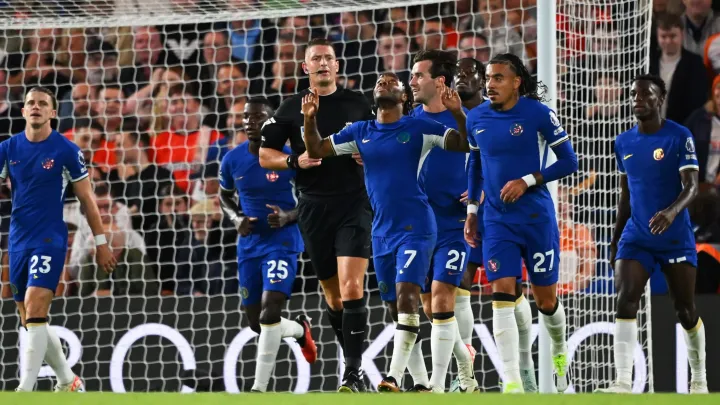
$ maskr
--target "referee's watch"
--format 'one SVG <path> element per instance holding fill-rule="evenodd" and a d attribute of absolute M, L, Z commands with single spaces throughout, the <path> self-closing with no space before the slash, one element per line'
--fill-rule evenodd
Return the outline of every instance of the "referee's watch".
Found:
<path fill-rule="evenodd" d="M 300 169 L 299 164 L 299 155 L 295 154 L 289 154 L 286 160 L 287 167 L 290 169 L 296 170 Z"/>

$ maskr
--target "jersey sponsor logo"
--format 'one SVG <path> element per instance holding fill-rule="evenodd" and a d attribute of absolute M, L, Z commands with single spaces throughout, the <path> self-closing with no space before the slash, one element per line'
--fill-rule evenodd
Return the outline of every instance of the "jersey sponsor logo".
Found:
<path fill-rule="evenodd" d="M 54 159 L 48 158 L 42 162 L 42 167 L 47 170 L 49 170 L 53 168 L 54 164 Z"/>
<path fill-rule="evenodd" d="M 555 128 L 554 135 L 558 135 L 562 133 L 565 130 L 561 127 L 558 127 L 556 130 Z"/>
<path fill-rule="evenodd" d="M 662 148 L 657 148 L 659 149 L 655 149 L 653 153 L 653 156 L 656 161 L 659 161 L 663 159 L 664 157 L 664 152 Z"/>
<path fill-rule="evenodd" d="M 624 160 L 626 160 L 632 157 L 634 155 L 632 154 L 628 154 L 624 156 L 623 159 Z"/>
<path fill-rule="evenodd" d="M 497 272 L 499 270 L 500 266 L 500 262 L 496 259 L 492 259 L 488 260 L 488 266 L 489 270 L 493 272 Z"/>
<path fill-rule="evenodd" d="M 241 295 L 243 299 L 247 299 L 249 296 L 249 292 L 246 287 L 242 287 L 241 290 Z"/>
<path fill-rule="evenodd" d="M 697 155 L 695 154 L 688 154 L 690 155 L 685 155 L 685 159 L 688 160 L 697 160 Z"/>
<path fill-rule="evenodd" d="M 695 152 L 695 148 L 694 143 L 692 138 L 687 138 L 685 146 L 686 146 L 686 150 L 690 153 L 694 153 Z"/>
<path fill-rule="evenodd" d="M 514 123 L 510 130 L 511 135 L 516 136 L 520 136 L 523 132 L 523 127 L 521 124 L 517 123 Z"/>
<path fill-rule="evenodd" d="M 276 182 L 279 178 L 279 177 L 278 173 L 274 171 L 271 171 L 266 173 L 266 177 L 269 182 Z"/>
<path fill-rule="evenodd" d="M 550 111 L 549 114 L 552 125 L 556 127 L 560 127 L 560 123 L 554 111 Z"/>
<path fill-rule="evenodd" d="M 398 134 L 396 138 L 398 142 L 404 144 L 409 142 L 410 138 L 410 134 L 407 132 L 402 132 Z"/>

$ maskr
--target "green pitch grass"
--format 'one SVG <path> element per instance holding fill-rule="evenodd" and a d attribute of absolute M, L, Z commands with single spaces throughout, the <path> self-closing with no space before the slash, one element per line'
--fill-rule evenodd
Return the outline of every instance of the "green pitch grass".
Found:
<path fill-rule="evenodd" d="M 271 405 L 424 405 L 487 404 L 498 403 L 502 405 L 682 405 L 720 405 L 720 394 L 697 396 L 673 394 L 621 395 L 586 394 L 582 395 L 518 395 L 482 394 L 447 394 L 441 397 L 433 394 L 309 394 L 303 395 L 281 394 L 179 394 L 159 393 L 137 394 L 89 393 L 82 394 L 23 393 L 0 393 L 0 404 L 100 405 Z"/>

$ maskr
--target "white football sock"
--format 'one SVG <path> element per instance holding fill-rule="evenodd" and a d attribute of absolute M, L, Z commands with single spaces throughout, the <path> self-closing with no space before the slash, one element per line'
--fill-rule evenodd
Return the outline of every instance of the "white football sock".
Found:
<path fill-rule="evenodd" d="M 285 318 L 281 318 L 280 326 L 282 331 L 282 337 L 288 337 L 299 338 L 303 337 L 305 332 L 303 326 L 297 322 L 289 320 Z"/>
<path fill-rule="evenodd" d="M 472 344 L 472 340 L 474 321 L 474 317 L 471 304 L 471 295 L 465 290 L 457 289 L 458 295 L 456 296 L 455 315 L 460 335 L 464 344 Z"/>
<path fill-rule="evenodd" d="M 282 323 L 278 323 L 271 325 L 260 325 L 261 329 L 257 350 L 257 357 L 255 373 L 255 379 L 251 390 L 257 390 L 262 392 L 266 392 L 269 381 L 274 368 L 277 355 L 281 343 L 283 331 L 282 328 Z"/>
<path fill-rule="evenodd" d="M 429 382 L 428 375 L 421 343 L 419 340 L 415 344 L 410 355 L 407 368 L 413 380 L 413 385 L 421 385 L 425 387 L 429 387 Z M 397 384 L 401 384 L 399 380 Z"/>
<path fill-rule="evenodd" d="M 706 382 L 706 354 L 705 331 L 704 324 L 700 318 L 694 328 L 690 330 L 684 330 L 684 338 L 688 352 L 688 361 L 692 372 L 691 381 L 696 382 Z"/>
<path fill-rule="evenodd" d="M 516 304 L 514 312 L 519 335 L 519 361 L 520 369 L 525 370 L 534 370 L 534 362 L 532 356 L 532 314 L 531 307 L 527 299 L 522 295 L 516 302 Z"/>
<path fill-rule="evenodd" d="M 503 366 L 504 382 L 522 384 L 519 368 L 519 335 L 514 312 L 515 308 L 514 302 L 500 301 L 493 301 L 493 333 L 500 358 L 501 358 Z"/>
<path fill-rule="evenodd" d="M 545 327 L 551 339 L 551 355 L 554 356 L 567 352 L 566 335 L 567 337 L 566 328 L 566 318 L 564 308 L 558 298 L 556 311 L 551 315 L 547 315 L 540 312 L 540 316 L 544 318 Z"/>
<path fill-rule="evenodd" d="M 470 350 L 461 338 L 461 334 L 458 326 L 453 351 L 453 352 L 458 368 L 458 376 L 461 380 L 462 384 L 474 378 L 473 367 L 473 363 L 474 359 L 470 352 Z"/>
<path fill-rule="evenodd" d="M 407 368 L 409 358 L 415 344 L 417 338 L 420 319 L 419 314 L 414 314 L 400 313 L 398 316 L 398 328 L 396 328 L 394 336 L 394 347 L 392 355 L 388 377 L 393 377 L 399 385 L 401 382 Z M 410 328 L 416 332 L 399 329 L 402 325 Z"/>
<path fill-rule="evenodd" d="M 54 330 L 49 324 L 46 323 L 48 339 L 48 347 L 44 359 L 47 364 L 53 369 L 57 377 L 59 385 L 66 385 L 70 384 L 74 381 L 75 375 L 69 365 L 65 356 L 61 342 Z"/>
<path fill-rule="evenodd" d="M 458 333 L 457 328 L 457 322 L 454 316 L 452 318 L 443 320 L 433 319 L 431 335 L 431 348 L 433 369 L 430 379 L 430 384 L 433 392 L 444 392 L 445 390 L 448 369 Z"/>
<path fill-rule="evenodd" d="M 626 385 L 632 385 L 633 356 L 635 348 L 637 344 L 637 323 L 636 319 L 616 319 L 614 337 L 614 360 L 616 365 L 617 377 L 617 382 Z"/>
<path fill-rule="evenodd" d="M 29 392 L 33 390 L 48 347 L 48 340 L 47 323 L 39 324 L 27 324 L 27 341 L 24 346 L 23 353 L 22 376 L 20 381 L 19 390 Z"/>

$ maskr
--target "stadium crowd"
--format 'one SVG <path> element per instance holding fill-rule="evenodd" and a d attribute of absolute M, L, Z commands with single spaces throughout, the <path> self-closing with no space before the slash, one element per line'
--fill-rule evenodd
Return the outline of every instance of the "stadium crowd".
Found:
<path fill-rule="evenodd" d="M 536 0 L 461 0 L 440 5 L 232 22 L 112 28 L 41 29 L 3 32 L 0 71 L 0 139 L 23 130 L 22 98 L 28 88 L 39 84 L 54 91 L 59 102 L 55 128 L 83 149 L 108 237 L 119 264 L 112 277 L 94 269 L 92 233 L 71 193 L 66 198 L 65 220 L 71 233 L 65 271 L 57 295 L 194 295 L 237 294 L 236 229 L 222 214 L 218 200 L 219 161 L 231 148 L 247 140 L 245 129 L 250 120 L 249 105 L 259 103 L 276 109 L 283 99 L 309 86 L 300 64 L 310 38 L 329 37 L 341 62 L 340 85 L 369 95 L 380 72 L 392 71 L 407 83 L 413 54 L 420 49 L 456 50 L 459 57 L 471 57 L 485 63 L 496 53 L 510 52 L 520 56 L 532 72 L 536 67 Z M 559 215 L 562 249 L 561 278 L 564 292 L 597 288 L 610 272 L 606 260 L 617 194 L 613 139 L 632 124 L 627 85 L 633 77 L 618 73 L 622 64 L 635 66 L 640 74 L 643 55 L 628 56 L 639 32 L 634 20 L 623 18 L 637 6 L 629 3 L 609 9 L 585 5 L 559 0 L 557 20 L 561 83 L 558 93 L 558 110 L 581 160 L 581 174 L 559 188 Z M 686 125 L 696 138 L 703 188 L 692 212 L 700 254 L 697 292 L 719 292 L 720 283 L 720 160 L 720 67 L 720 16 L 715 16 L 711 0 L 654 0 L 650 70 L 668 83 L 669 96 L 663 108 L 666 117 Z M 6 248 L 11 206 L 9 182 L 0 193 L 2 248 Z M 316 291 L 310 264 L 303 265 L 295 290 Z M 564 11 L 581 17 L 582 24 L 571 24 Z M 3 281 L 7 278 L 7 255 L 2 255 Z M 11 298 L 9 284 L 3 283 L 2 298 Z M 255 0 L 229 0 L 239 8 Z"/>

